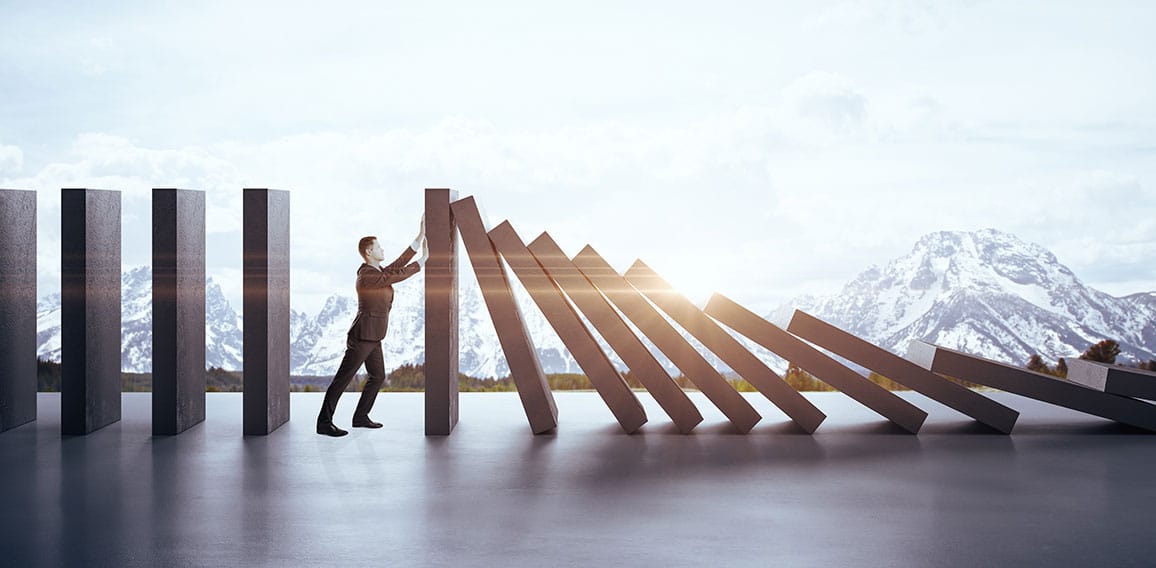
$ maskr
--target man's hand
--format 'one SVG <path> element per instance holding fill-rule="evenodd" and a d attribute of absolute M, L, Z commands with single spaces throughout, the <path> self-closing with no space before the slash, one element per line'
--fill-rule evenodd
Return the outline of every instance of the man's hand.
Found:
<path fill-rule="evenodd" d="M 426 237 L 425 236 L 425 215 L 423 214 L 421 218 L 419 233 L 411 245 L 411 248 L 415 251 L 424 250 Z"/>

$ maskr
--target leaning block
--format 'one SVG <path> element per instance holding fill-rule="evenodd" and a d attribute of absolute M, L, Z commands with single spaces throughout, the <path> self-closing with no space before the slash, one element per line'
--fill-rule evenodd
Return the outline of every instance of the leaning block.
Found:
<path fill-rule="evenodd" d="M 1151 400 L 1156 400 L 1156 372 L 1122 367 L 1100 362 L 1077 359 L 1072 359 L 1067 362 L 1068 368 L 1067 379 L 1071 381 L 1097 390 L 1118 395 Z"/>
<path fill-rule="evenodd" d="M 1018 417 L 1018 412 L 965 387 L 947 380 L 921 367 L 800 310 L 796 310 L 786 330 L 797 336 L 890 379 L 962 413 L 1000 432 L 1007 434 L 1011 432 Z"/>
<path fill-rule="evenodd" d="M 919 341 L 913 341 L 908 348 L 908 358 L 926 369 L 939 374 L 958 378 L 1026 397 L 1152 431 L 1156 431 L 1156 406 L 1133 398 L 1103 392 L 1073 382 Z"/>
<path fill-rule="evenodd" d="M 289 420 L 290 408 L 289 372 L 290 368 L 290 196 L 289 191 L 247 188 L 243 192 L 243 360 L 243 430 L 245 435 L 267 435 Z"/>
<path fill-rule="evenodd" d="M 36 242 L 36 191 L 0 189 L 0 339 L 0 433 L 35 420 L 37 415 L 36 314 L 36 277 L 37 273 Z"/>
<path fill-rule="evenodd" d="M 824 414 L 797 391 L 792 388 L 768 367 L 691 302 L 683 296 L 642 261 L 638 259 L 625 274 L 626 280 L 639 290 L 714 353 L 744 379 L 751 384 L 792 419 L 796 424 L 809 433 L 813 433 L 826 418 Z"/>
<path fill-rule="evenodd" d="M 911 433 L 917 433 L 927 417 L 926 413 L 898 396 L 867 379 L 778 327 L 717 292 L 709 300 L 704 310 L 710 316 L 766 348 L 790 361 Z"/>
<path fill-rule="evenodd" d="M 205 420 L 205 370 L 206 317 L 205 308 L 205 193 L 200 191 L 177 189 L 153 189 L 153 370 L 152 423 L 154 435 L 175 435 Z"/>
<path fill-rule="evenodd" d="M 546 232 L 530 243 L 528 248 L 553 281 L 557 282 L 594 327 L 634 373 L 668 415 L 681 433 L 690 433 L 704 418 L 688 397 L 604 298 L 571 262 L 565 253 Z"/>
<path fill-rule="evenodd" d="M 719 408 L 738 430 L 745 433 L 750 431 L 762 418 L 746 399 L 728 384 L 725 379 L 655 308 L 588 244 L 572 259 L 573 263 L 599 291 L 607 297 L 644 335 L 650 339 L 715 406 Z"/>
<path fill-rule="evenodd" d="M 509 222 L 503 222 L 489 232 L 491 242 L 521 281 L 545 317 L 607 405 L 625 432 L 632 433 L 642 426 L 648 419 L 640 402 L 586 327 L 558 287 L 547 275 Z"/>
<path fill-rule="evenodd" d="M 61 205 L 61 365 L 61 406 L 62 434 L 83 436 L 121 419 L 121 203 L 119 191 L 87 189 L 63 189 Z"/>
<path fill-rule="evenodd" d="M 489 312 L 533 433 L 538 434 L 555 429 L 557 425 L 557 407 L 544 373 L 537 358 L 534 346 L 525 326 L 523 317 L 514 297 L 505 271 L 489 237 L 474 198 L 469 197 L 451 203 L 451 210 L 471 262 Z"/>
<path fill-rule="evenodd" d="M 428 256 L 425 266 L 425 356 L 424 369 L 425 435 L 449 435 L 457 424 L 459 416 L 458 367 L 458 262 L 454 219 L 449 204 L 457 199 L 457 192 L 450 189 L 425 189 L 425 222 Z"/>

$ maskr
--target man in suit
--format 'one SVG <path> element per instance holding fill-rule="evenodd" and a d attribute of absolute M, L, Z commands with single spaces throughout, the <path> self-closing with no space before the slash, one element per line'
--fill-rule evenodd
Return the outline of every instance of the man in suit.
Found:
<path fill-rule="evenodd" d="M 393 302 L 393 284 L 404 280 L 417 273 L 423 265 L 428 255 L 425 239 L 424 217 L 417 239 L 395 260 L 384 267 L 380 264 L 386 257 L 376 237 L 368 236 L 361 239 L 357 245 L 364 261 L 357 271 L 356 288 L 358 299 L 358 312 L 347 335 L 347 347 L 336 374 L 327 390 L 317 421 L 317 434 L 339 437 L 349 433 L 333 425 L 333 418 L 339 398 L 363 363 L 369 375 L 354 413 L 352 427 L 379 428 L 383 425 L 370 419 L 369 414 L 379 390 L 386 378 L 381 343 L 387 333 L 389 313 Z M 409 262 L 420 248 L 423 255 L 415 262 Z"/>

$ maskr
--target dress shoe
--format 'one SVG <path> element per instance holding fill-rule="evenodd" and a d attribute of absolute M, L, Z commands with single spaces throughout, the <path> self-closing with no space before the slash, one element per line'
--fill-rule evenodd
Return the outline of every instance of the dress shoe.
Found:
<path fill-rule="evenodd" d="M 365 428 L 374 428 L 372 429 L 380 428 L 383 426 L 382 424 L 374 421 L 366 417 L 367 418 L 354 419 L 352 423 L 352 427 Z"/>
<path fill-rule="evenodd" d="M 327 424 L 317 424 L 317 433 L 323 435 L 335 437 L 347 436 L 348 432 L 337 427 L 333 423 Z"/>

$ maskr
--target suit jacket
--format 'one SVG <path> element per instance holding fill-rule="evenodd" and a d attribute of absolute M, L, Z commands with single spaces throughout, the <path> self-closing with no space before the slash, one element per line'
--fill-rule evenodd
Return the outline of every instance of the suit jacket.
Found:
<path fill-rule="evenodd" d="M 387 335 L 388 319 L 393 300 L 393 284 L 405 280 L 420 271 L 420 266 L 416 263 L 406 264 L 417 252 L 408 247 L 396 260 L 380 269 L 365 263 L 360 266 L 357 272 L 356 289 L 358 300 L 358 312 L 348 334 L 351 338 L 369 341 L 381 341 Z"/>

